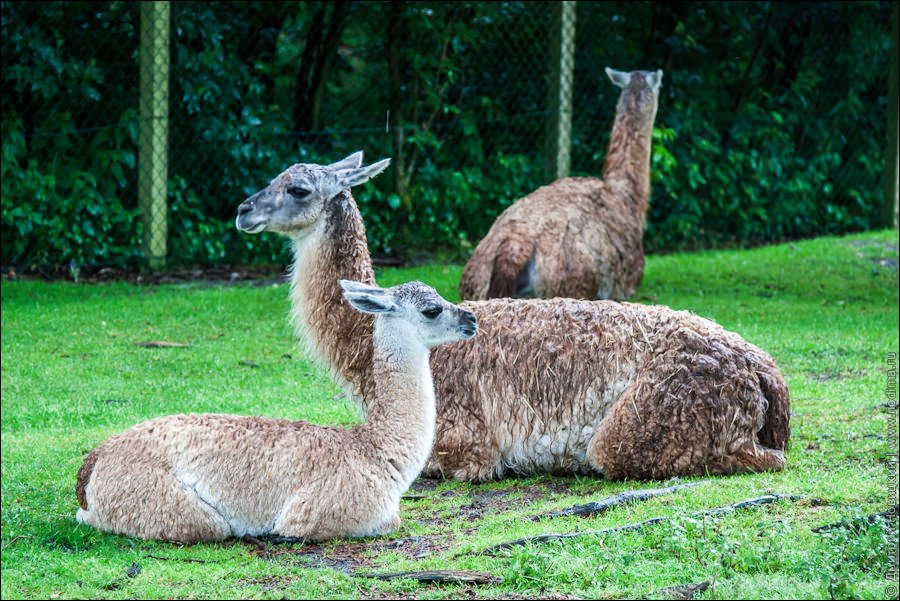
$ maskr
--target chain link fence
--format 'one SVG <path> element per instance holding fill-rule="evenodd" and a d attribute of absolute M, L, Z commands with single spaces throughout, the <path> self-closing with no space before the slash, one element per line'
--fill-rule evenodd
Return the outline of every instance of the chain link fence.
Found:
<path fill-rule="evenodd" d="M 648 248 L 778 238 L 869 227 L 868 215 L 879 201 L 885 131 L 890 3 L 785 5 L 678 4 L 669 9 L 652 3 L 462 2 L 59 2 L 6 2 L 2 2 L 3 64 L 3 264 L 21 269 L 119 264 L 150 265 L 288 260 L 281 238 L 243 236 L 232 227 L 236 206 L 291 163 L 333 161 L 361 149 L 369 160 L 392 156 L 392 170 L 356 192 L 375 254 L 409 257 L 418 249 L 466 254 L 509 203 L 559 175 L 600 175 L 618 93 L 602 70 L 662 69 L 665 73 L 654 141 L 653 186 Z"/>

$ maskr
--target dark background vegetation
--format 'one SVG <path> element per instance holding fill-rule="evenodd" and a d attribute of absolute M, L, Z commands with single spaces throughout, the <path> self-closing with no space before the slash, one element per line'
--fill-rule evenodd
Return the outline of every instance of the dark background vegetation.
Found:
<path fill-rule="evenodd" d="M 280 237 L 240 235 L 232 225 L 237 204 L 293 162 L 331 162 L 361 148 L 369 160 L 393 156 L 389 172 L 354 192 L 366 222 L 373 254 L 409 258 L 423 252 L 464 259 L 505 206 L 547 181 L 542 173 L 552 5 L 532 2 L 337 2 L 172 2 L 169 242 L 170 264 L 280 262 L 289 259 Z M 890 21 L 890 3 L 578 2 L 572 164 L 574 175 L 599 175 L 618 94 L 602 70 L 664 69 L 653 156 L 653 191 L 645 243 L 649 251 L 756 243 L 867 229 L 875 224 L 882 193 Z M 26 271 L 65 265 L 138 265 L 142 264 L 137 198 L 138 76 L 139 7 L 131 2 L 3 2 L 2 7 L 2 264 Z"/>

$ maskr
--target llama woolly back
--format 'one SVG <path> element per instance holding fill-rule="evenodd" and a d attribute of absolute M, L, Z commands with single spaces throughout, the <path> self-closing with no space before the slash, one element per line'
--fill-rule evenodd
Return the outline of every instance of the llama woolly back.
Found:
<path fill-rule="evenodd" d="M 478 316 L 479 336 L 466 342 L 435 349 L 431 359 L 437 402 L 435 444 L 424 473 L 468 480 L 484 480 L 512 473 L 592 473 L 614 478 L 661 478 L 709 473 L 719 474 L 782 469 L 789 432 L 789 396 L 780 372 L 770 356 L 737 335 L 691 313 L 638 304 L 567 299 L 521 300 L 504 298 L 461 304 Z M 296 331 L 366 413 L 370 411 L 377 381 L 371 369 L 372 319 L 342 305 L 337 278 L 375 283 L 362 217 L 349 190 L 385 170 L 388 159 L 363 168 L 361 151 L 331 165 L 294 164 L 238 207 L 236 226 L 247 234 L 274 230 L 294 240 L 291 294 L 292 318 Z"/>
<path fill-rule="evenodd" d="M 87 456 L 77 478 L 78 521 L 114 533 L 186 543 L 271 534 L 317 540 L 339 537 L 379 535 L 394 530 L 399 524 L 399 499 L 422 469 L 431 450 L 435 424 L 435 398 L 428 361 L 430 348 L 476 335 L 475 315 L 443 300 L 434 290 L 416 281 L 385 290 L 354 281 L 333 282 L 344 291 L 344 310 L 375 315 L 371 375 L 375 381 L 367 423 L 347 430 L 279 419 L 212 414 L 170 415 L 144 422 L 102 443 Z"/>
<path fill-rule="evenodd" d="M 650 187 L 649 179 L 652 129 L 657 109 L 662 71 L 637 71 L 626 73 L 607 68 L 606 72 L 615 85 L 622 88 L 601 179 L 590 177 L 566 177 L 540 188 L 509 206 L 497 219 L 473 253 L 463 271 L 459 287 L 461 298 L 469 300 L 508 297 L 625 299 L 633 295 L 642 280 L 644 265 L 643 238 Z"/>

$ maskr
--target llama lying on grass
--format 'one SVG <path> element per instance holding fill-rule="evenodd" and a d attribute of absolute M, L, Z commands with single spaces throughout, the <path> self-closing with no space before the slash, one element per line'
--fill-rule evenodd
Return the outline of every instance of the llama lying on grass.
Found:
<path fill-rule="evenodd" d="M 386 290 L 343 280 L 344 297 L 355 308 L 374 315 L 374 362 L 369 368 L 375 383 L 367 423 L 348 430 L 277 419 L 212 414 L 167 416 L 142 423 L 102 443 L 88 455 L 77 477 L 78 521 L 118 534 L 186 543 L 271 534 L 317 540 L 339 537 L 379 535 L 393 530 L 399 525 L 399 499 L 422 469 L 431 450 L 435 424 L 435 397 L 428 361 L 430 347 L 472 337 L 476 330 L 475 315 L 443 300 L 434 290 L 415 281 Z M 342 311 L 354 311 L 343 303 Z"/>
<path fill-rule="evenodd" d="M 789 432 L 789 395 L 778 369 L 770 355 L 706 319 L 663 307 L 606 301 L 497 299 L 462 304 L 478 316 L 479 336 L 471 341 L 435 349 L 431 359 L 437 399 L 436 443 L 424 473 L 468 480 L 486 480 L 512 472 L 601 473 L 611 478 L 650 478 L 782 469 Z M 388 159 L 363 168 L 361 151 L 331 165 L 295 164 L 239 206 L 236 227 L 245 232 L 276 231 L 294 240 L 291 297 L 293 323 L 298 334 L 368 414 L 376 397 L 377 374 L 372 371 L 372 319 L 342 304 L 338 278 L 375 283 L 363 222 L 348 188 L 373 178 L 387 166 Z"/>
<path fill-rule="evenodd" d="M 662 71 L 634 71 L 629 74 L 607 68 L 606 72 L 615 85 L 622 88 L 601 179 L 585 177 L 567 177 L 540 188 L 511 205 L 497 219 L 464 268 L 459 287 L 461 298 L 469 300 L 508 297 L 625 299 L 633 295 L 642 280 L 644 267 L 643 238 L 650 187 L 649 179 L 652 130 L 657 108 Z"/>

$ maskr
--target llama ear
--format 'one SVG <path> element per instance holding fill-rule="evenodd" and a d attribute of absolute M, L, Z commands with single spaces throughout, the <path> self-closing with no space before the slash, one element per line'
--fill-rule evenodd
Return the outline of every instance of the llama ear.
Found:
<path fill-rule="evenodd" d="M 366 182 L 381 173 L 390 164 L 390 159 L 384 159 L 366 167 L 342 170 L 337 173 L 339 183 L 342 189 L 348 189 L 352 187 Z"/>
<path fill-rule="evenodd" d="M 353 280 L 339 279 L 339 284 L 345 292 L 364 293 L 374 295 L 383 295 L 387 293 L 385 289 Z"/>
<path fill-rule="evenodd" d="M 614 85 L 621 88 L 625 88 L 628 84 L 630 80 L 630 74 L 625 72 L 618 71 L 608 67 L 604 68 L 606 73 Z"/>
<path fill-rule="evenodd" d="M 646 75 L 646 79 L 648 83 L 653 90 L 657 90 L 661 87 L 661 83 L 663 74 L 663 70 L 657 70 Z"/>
<path fill-rule="evenodd" d="M 366 313 L 377 314 L 383 314 L 396 312 L 399 308 L 393 300 L 392 296 L 381 294 L 372 294 L 365 292 L 359 292 L 345 291 L 344 296 L 351 305 L 358 310 Z"/>
<path fill-rule="evenodd" d="M 363 158 L 363 151 L 356 151 L 343 159 L 327 166 L 328 169 L 336 171 L 359 168 L 361 166 Z"/>

